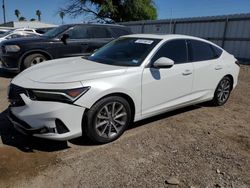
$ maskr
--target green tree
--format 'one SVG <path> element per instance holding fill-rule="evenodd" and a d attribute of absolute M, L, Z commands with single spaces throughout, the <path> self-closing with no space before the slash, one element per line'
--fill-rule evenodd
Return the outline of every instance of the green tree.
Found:
<path fill-rule="evenodd" d="M 66 14 L 76 17 L 80 15 L 91 15 L 94 19 L 105 22 L 122 22 L 126 21 L 149 20 L 155 20 L 157 17 L 157 10 L 153 0 L 68 0 L 68 4 L 65 5 L 65 7 L 59 10 L 62 11 Z"/>
<path fill-rule="evenodd" d="M 17 18 L 18 20 L 20 16 L 20 11 L 17 9 L 16 8 L 14 15 L 15 13 L 15 15 Z"/>
<path fill-rule="evenodd" d="M 41 21 L 41 14 L 42 14 L 40 10 L 36 10 L 36 15 L 38 19 L 38 21 Z"/>
<path fill-rule="evenodd" d="M 63 23 L 63 21 L 65 14 L 62 10 L 61 12 L 60 10 L 59 15 L 62 21 L 62 25 Z"/>
<path fill-rule="evenodd" d="M 22 17 L 19 18 L 19 21 L 26 21 L 26 18 L 22 16 Z"/>

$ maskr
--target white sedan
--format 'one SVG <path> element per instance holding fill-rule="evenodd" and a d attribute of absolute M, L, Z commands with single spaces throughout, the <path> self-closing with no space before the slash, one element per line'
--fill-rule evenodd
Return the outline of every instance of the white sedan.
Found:
<path fill-rule="evenodd" d="M 198 38 L 181 35 L 159 35 L 139 34 L 120 37 L 100 49 L 88 58 L 78 57 L 53 60 L 31 67 L 14 78 L 11 82 L 8 95 L 10 103 L 9 114 L 9 119 L 19 131 L 39 137 L 57 140 L 66 140 L 81 136 L 84 131 L 91 140 L 100 143 L 105 143 L 113 141 L 123 134 L 126 129 L 131 123 L 168 111 L 210 100 L 215 105 L 221 105 L 225 104 L 236 85 L 240 68 L 235 57 L 211 42 Z"/>

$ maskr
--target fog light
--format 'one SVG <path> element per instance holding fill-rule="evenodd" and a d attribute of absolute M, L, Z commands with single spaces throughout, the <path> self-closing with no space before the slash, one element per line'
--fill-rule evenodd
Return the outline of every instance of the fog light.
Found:
<path fill-rule="evenodd" d="M 45 127 L 40 130 L 40 134 L 48 133 L 50 131 Z"/>
<path fill-rule="evenodd" d="M 69 132 L 69 130 L 66 126 L 60 119 L 56 119 L 55 121 L 56 127 L 58 133 L 61 134 Z"/>

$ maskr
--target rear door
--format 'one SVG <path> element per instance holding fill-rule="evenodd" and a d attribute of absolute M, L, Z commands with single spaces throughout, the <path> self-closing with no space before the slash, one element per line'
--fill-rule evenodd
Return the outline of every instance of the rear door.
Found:
<path fill-rule="evenodd" d="M 213 96 L 213 93 L 216 87 L 220 80 L 223 76 L 223 64 L 219 61 L 218 57 L 218 53 L 216 53 L 211 44 L 202 41 L 196 40 L 188 40 L 188 46 L 190 57 L 190 61 L 193 62 L 194 68 L 194 75 L 193 92 L 197 99 L 198 98 L 206 98 L 209 96 Z"/>

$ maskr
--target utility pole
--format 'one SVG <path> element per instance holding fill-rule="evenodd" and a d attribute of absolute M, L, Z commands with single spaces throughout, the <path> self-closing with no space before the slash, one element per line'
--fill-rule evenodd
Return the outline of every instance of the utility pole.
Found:
<path fill-rule="evenodd" d="M 2 5 L 3 11 L 4 23 L 6 23 L 6 19 L 5 10 L 5 1 L 3 0 L 3 4 Z"/>

